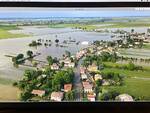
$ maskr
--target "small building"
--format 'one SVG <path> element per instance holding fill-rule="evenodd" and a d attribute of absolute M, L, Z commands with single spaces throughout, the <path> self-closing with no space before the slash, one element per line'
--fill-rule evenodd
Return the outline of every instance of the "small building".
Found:
<path fill-rule="evenodd" d="M 99 74 L 95 74 L 94 78 L 96 82 L 96 80 L 102 80 L 102 76 Z"/>
<path fill-rule="evenodd" d="M 82 80 L 86 80 L 87 79 L 87 75 L 85 74 L 81 74 L 81 78 Z"/>
<path fill-rule="evenodd" d="M 64 87 L 64 92 L 67 92 L 72 90 L 72 84 L 65 84 Z"/>
<path fill-rule="evenodd" d="M 86 70 L 86 68 L 82 67 L 80 67 L 80 74 L 84 74 Z"/>
<path fill-rule="evenodd" d="M 86 81 L 87 82 L 82 82 L 84 90 L 84 92 L 89 93 L 93 92 L 93 85 Z"/>
<path fill-rule="evenodd" d="M 64 97 L 64 93 L 62 92 L 52 92 L 51 95 L 51 100 L 56 101 L 60 101 L 58 102 L 62 101 L 63 97 Z"/>
<path fill-rule="evenodd" d="M 115 98 L 115 100 L 120 101 L 134 101 L 134 99 L 132 98 L 133 97 L 127 94 L 121 94 Z"/>
<path fill-rule="evenodd" d="M 66 63 L 65 62 L 64 67 L 68 67 L 72 68 L 75 67 L 75 63 L 73 62 L 69 62 L 71 63 Z"/>
<path fill-rule="evenodd" d="M 96 97 L 96 94 L 94 93 L 92 94 L 87 94 L 87 96 L 88 100 L 94 102 Z"/>
<path fill-rule="evenodd" d="M 89 65 L 87 69 L 88 71 L 93 72 L 98 70 L 98 66 L 94 64 L 90 65 Z"/>
<path fill-rule="evenodd" d="M 54 63 L 51 65 L 51 69 L 54 70 L 58 70 L 59 69 L 59 65 L 55 63 Z"/>
<path fill-rule="evenodd" d="M 45 95 L 45 91 L 43 90 L 32 90 L 31 94 L 36 95 L 41 97 Z"/>

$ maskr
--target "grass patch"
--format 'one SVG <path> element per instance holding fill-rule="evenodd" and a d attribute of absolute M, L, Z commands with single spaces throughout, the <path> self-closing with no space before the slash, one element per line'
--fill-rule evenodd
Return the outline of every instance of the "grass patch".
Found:
<path fill-rule="evenodd" d="M 102 70 L 102 72 L 110 72 L 110 71 L 114 72 L 119 73 L 125 76 L 124 81 L 124 85 L 122 86 L 110 86 L 109 88 L 115 89 L 116 90 L 120 92 L 121 93 L 127 93 L 135 97 L 141 97 L 145 100 L 150 100 L 150 90 L 149 88 L 150 84 L 150 80 L 148 79 L 137 79 L 132 77 L 150 78 L 150 71 L 133 71 L 125 70 L 114 68 L 104 68 L 106 69 Z"/>
<path fill-rule="evenodd" d="M 18 34 L 10 33 L 9 30 L 17 30 L 21 29 L 14 25 L 0 25 L 0 39 L 14 38 L 28 37 L 27 36 L 29 35 L 22 34 Z"/>
<path fill-rule="evenodd" d="M 11 86 L 13 85 L 8 85 L 0 84 L 0 92 L 1 90 L 0 95 L 0 101 L 18 101 L 19 99 L 20 90 L 18 88 Z"/>
<path fill-rule="evenodd" d="M 140 22 L 99 22 L 96 24 L 90 24 L 92 23 L 86 24 L 61 24 L 49 25 L 50 28 L 64 28 L 69 27 L 73 28 L 80 27 L 82 30 L 82 28 L 86 28 L 86 30 L 91 30 L 103 28 L 119 28 L 134 27 L 150 27 L 150 23 Z M 98 25 L 102 25 L 103 26 L 98 26 Z M 106 27 L 105 25 L 106 23 Z M 111 25 L 108 25 L 109 24 Z"/>
<path fill-rule="evenodd" d="M 21 34 L 15 34 L 11 33 L 6 30 L 4 30 L 0 29 L 0 39 L 14 38 L 19 38 L 28 36 L 29 35 Z"/>
<path fill-rule="evenodd" d="M 150 44 L 144 44 L 142 48 L 145 49 L 150 49 Z"/>
<path fill-rule="evenodd" d="M 0 91 L 1 89 L 0 96 L 0 101 L 18 101 L 19 99 L 20 90 L 17 88 L 12 86 L 14 85 L 12 85 L 14 82 L 14 80 L 4 78 L 0 78 Z"/>

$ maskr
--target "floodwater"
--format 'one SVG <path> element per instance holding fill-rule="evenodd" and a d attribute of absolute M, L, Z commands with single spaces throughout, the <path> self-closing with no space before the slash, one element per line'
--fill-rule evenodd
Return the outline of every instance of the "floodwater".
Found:
<path fill-rule="evenodd" d="M 13 67 L 13 65 L 11 61 L 11 58 L 5 57 L 5 55 L 14 55 L 21 53 L 26 54 L 27 49 L 28 50 L 32 50 L 34 53 L 37 52 L 41 53 L 41 55 L 36 57 L 35 58 L 35 59 L 45 61 L 47 56 L 50 55 L 53 57 L 61 58 L 63 54 L 64 54 L 66 50 L 70 51 L 73 55 L 82 48 L 84 48 L 88 45 L 81 45 L 81 43 L 78 45 L 76 45 L 76 43 L 65 44 L 69 47 L 56 47 L 55 39 L 59 39 L 59 43 L 60 45 L 64 45 L 63 42 L 64 40 L 68 40 L 70 36 L 71 38 L 72 39 L 77 41 L 75 42 L 81 41 L 79 42 L 85 41 L 89 41 L 87 42 L 91 43 L 96 40 L 112 40 L 111 35 L 112 34 L 106 33 L 86 32 L 69 28 L 49 28 L 45 26 L 25 26 L 27 27 L 22 27 L 22 29 L 20 30 L 12 30 L 9 32 L 14 33 L 21 33 L 30 34 L 33 36 L 24 38 L 3 39 L 0 40 L 0 77 L 1 77 L 18 80 L 22 78 L 22 75 L 25 69 L 27 69 L 27 67 L 21 66 L 17 69 Z M 43 45 L 36 48 L 34 47 L 29 47 L 28 44 L 31 43 L 32 40 L 37 40 L 39 39 L 44 39 Z M 45 47 L 44 44 L 46 41 L 47 40 L 51 40 L 52 42 L 51 46 L 49 46 Z M 142 31 L 142 32 L 146 30 L 148 28 L 138 28 L 134 30 L 137 31 L 143 30 Z M 126 28 L 123 30 L 131 30 L 130 28 Z"/>
<path fill-rule="evenodd" d="M 0 77 L 4 77 L 6 78 L 13 79 L 18 80 L 16 79 L 21 79 L 22 77 L 23 72 L 27 67 L 20 66 L 18 69 L 14 68 L 12 62 L 11 63 L 11 58 L 5 57 L 5 55 L 14 55 L 21 53 L 26 54 L 27 49 L 28 50 L 32 50 L 33 52 L 37 52 L 41 53 L 41 55 L 36 57 L 36 59 L 40 60 L 45 61 L 47 56 L 50 55 L 53 57 L 57 57 L 58 58 L 62 57 L 62 56 L 66 50 L 70 51 L 73 55 L 74 54 L 82 48 L 84 48 L 88 45 L 81 45 L 81 43 L 78 45 L 76 45 L 76 43 L 67 44 L 65 45 L 69 47 L 56 47 L 55 39 L 59 39 L 59 44 L 62 45 L 64 40 L 68 40 L 70 36 L 72 38 L 70 39 L 76 40 L 76 42 L 80 41 L 80 42 L 84 41 L 88 41 L 90 43 L 94 41 L 95 40 L 112 40 L 112 37 L 111 39 L 110 34 L 89 32 L 77 31 L 75 29 L 67 28 L 51 28 L 35 26 L 30 26 L 22 28 L 22 30 L 13 30 L 9 32 L 15 33 L 19 33 L 32 34 L 32 36 L 27 38 L 22 38 L 4 39 L 0 40 Z M 43 45 L 36 48 L 34 47 L 29 47 L 28 44 L 31 43 L 32 40 L 36 40 L 40 38 L 43 39 L 44 39 Z M 49 46 L 45 47 L 44 44 L 46 41 L 47 40 L 51 40 L 52 42 L 51 46 Z"/>

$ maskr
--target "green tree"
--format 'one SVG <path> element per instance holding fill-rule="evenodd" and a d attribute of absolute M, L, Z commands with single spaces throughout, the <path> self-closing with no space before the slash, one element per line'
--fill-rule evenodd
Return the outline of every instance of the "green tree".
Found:
<path fill-rule="evenodd" d="M 28 55 L 31 59 L 33 56 L 33 52 L 29 50 L 28 50 L 26 54 L 27 54 L 27 57 Z"/>
<path fill-rule="evenodd" d="M 66 92 L 65 95 L 65 100 L 69 101 L 73 101 L 75 98 L 75 92 L 73 91 L 68 91 L 70 92 Z"/>
<path fill-rule="evenodd" d="M 49 65 L 52 65 L 53 64 L 53 60 L 51 56 L 47 56 L 47 60 Z"/>

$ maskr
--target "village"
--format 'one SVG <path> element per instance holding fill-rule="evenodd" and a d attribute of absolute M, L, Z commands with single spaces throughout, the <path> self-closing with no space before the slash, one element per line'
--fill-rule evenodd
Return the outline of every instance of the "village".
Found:
<path fill-rule="evenodd" d="M 13 85 L 19 88 L 22 92 L 20 98 L 23 101 L 80 101 L 135 101 L 134 95 L 130 95 L 126 93 L 121 93 L 114 90 L 105 90 L 104 86 L 105 87 L 118 86 L 122 86 L 124 81 L 124 76 L 116 72 L 102 72 L 103 69 L 108 66 L 104 62 L 110 62 L 114 63 L 118 61 L 118 60 L 122 60 L 127 58 L 130 62 L 126 66 L 118 67 L 116 68 L 121 68 L 129 70 L 143 70 L 142 66 L 137 66 L 131 61 L 135 58 L 129 58 L 121 56 L 118 56 L 118 48 L 127 48 L 142 47 L 144 42 L 148 43 L 150 38 L 145 38 L 145 34 L 138 34 L 131 30 L 131 33 L 126 34 L 125 32 L 124 36 L 119 35 L 114 37 L 119 38 L 119 39 L 115 41 L 109 42 L 111 41 L 95 41 L 87 47 L 82 49 L 73 56 L 68 50 L 64 53 L 61 59 L 53 58 L 51 56 L 47 56 L 47 62 L 42 62 L 34 60 L 34 54 L 32 51 L 28 51 L 27 54 L 29 56 L 25 62 L 18 59 L 20 63 L 17 65 L 29 63 L 35 68 L 32 70 L 27 70 L 24 72 L 24 76 L 23 80 L 14 83 Z M 13 57 L 12 61 L 16 64 L 18 57 Z M 54 41 L 58 44 L 59 41 Z M 40 46 L 41 44 L 37 41 Z M 23 58 L 23 54 L 21 58 Z"/>

